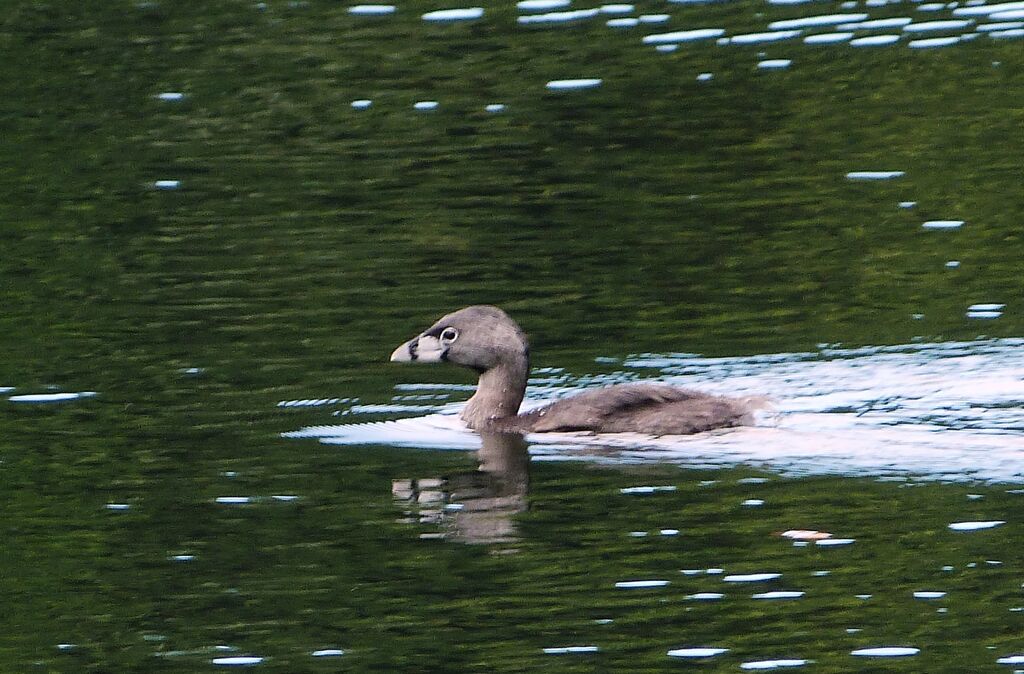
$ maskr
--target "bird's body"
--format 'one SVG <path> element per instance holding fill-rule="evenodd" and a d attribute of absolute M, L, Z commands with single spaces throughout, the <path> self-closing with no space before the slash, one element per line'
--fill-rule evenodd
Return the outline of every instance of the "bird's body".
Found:
<path fill-rule="evenodd" d="M 655 435 L 688 434 L 753 423 L 753 410 L 760 406 L 756 401 L 713 395 L 656 383 L 624 384 L 590 390 L 523 414 L 517 414 L 525 392 L 529 370 L 529 350 L 525 334 L 515 322 L 497 307 L 476 305 L 446 315 L 421 334 L 398 347 L 391 356 L 391 361 L 450 362 L 474 369 L 480 375 L 477 391 L 464 408 L 462 417 L 468 427 L 481 431 L 528 433 L 566 431 L 586 431 L 610 433 L 633 432 Z"/>

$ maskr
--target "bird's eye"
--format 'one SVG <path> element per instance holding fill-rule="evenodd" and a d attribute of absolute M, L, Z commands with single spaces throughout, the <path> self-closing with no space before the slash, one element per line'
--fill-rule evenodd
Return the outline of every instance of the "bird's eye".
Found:
<path fill-rule="evenodd" d="M 459 332 L 456 328 L 452 327 L 447 327 L 440 333 L 440 338 L 442 342 L 450 343 L 455 341 L 459 337 Z"/>

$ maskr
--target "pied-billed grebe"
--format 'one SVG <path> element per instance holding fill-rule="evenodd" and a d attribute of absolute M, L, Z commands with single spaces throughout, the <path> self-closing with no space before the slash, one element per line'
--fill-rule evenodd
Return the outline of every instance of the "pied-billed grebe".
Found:
<path fill-rule="evenodd" d="M 473 369 L 479 374 L 478 388 L 462 411 L 462 418 L 469 427 L 476 430 L 526 433 L 559 431 L 634 432 L 656 435 L 687 434 L 753 423 L 753 410 L 760 406 L 756 401 L 711 395 L 661 384 L 621 384 L 588 391 L 520 415 L 518 411 L 526 390 L 529 368 L 529 347 L 524 331 L 504 312 L 495 306 L 477 305 L 458 310 L 443 317 L 422 333 L 395 349 L 389 360 L 404 362 L 449 362 Z"/>

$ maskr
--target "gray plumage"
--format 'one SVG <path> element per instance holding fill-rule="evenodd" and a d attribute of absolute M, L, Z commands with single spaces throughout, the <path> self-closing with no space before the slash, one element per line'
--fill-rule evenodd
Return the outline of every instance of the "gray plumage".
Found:
<path fill-rule="evenodd" d="M 521 415 L 518 411 L 525 392 L 529 368 L 529 352 L 526 336 L 517 324 L 498 307 L 477 305 L 448 314 L 418 336 L 398 347 L 391 356 L 391 361 L 450 362 L 474 369 L 480 375 L 477 390 L 462 412 L 462 418 L 470 428 L 483 431 L 520 432 L 586 431 L 611 433 L 634 432 L 656 435 L 687 434 L 753 423 L 753 411 L 762 405 L 761 400 L 722 397 L 662 384 L 625 384 L 590 390 Z"/>

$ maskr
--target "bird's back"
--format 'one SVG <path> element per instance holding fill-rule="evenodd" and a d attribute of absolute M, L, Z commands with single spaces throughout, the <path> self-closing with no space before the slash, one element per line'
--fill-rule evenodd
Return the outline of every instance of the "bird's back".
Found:
<path fill-rule="evenodd" d="M 753 423 L 752 411 L 758 406 L 748 400 L 722 397 L 660 384 L 623 384 L 585 392 L 509 420 L 522 432 L 588 431 L 609 433 L 632 432 L 656 435 L 689 434 Z"/>

